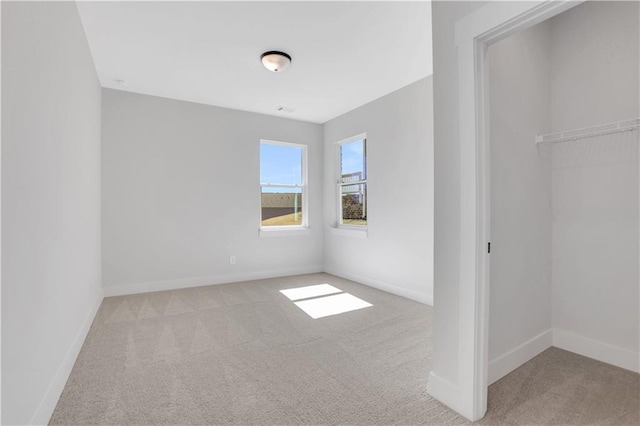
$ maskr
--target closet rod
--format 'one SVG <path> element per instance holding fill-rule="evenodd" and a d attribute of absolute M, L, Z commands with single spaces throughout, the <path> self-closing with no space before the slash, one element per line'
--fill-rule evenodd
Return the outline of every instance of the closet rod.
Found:
<path fill-rule="evenodd" d="M 578 140 L 580 139 L 627 131 L 632 131 L 640 128 L 640 118 L 625 120 L 616 122 L 603 124 L 596 126 L 550 134 L 536 136 L 535 140 L 536 144 L 545 143 L 553 143 Z"/>

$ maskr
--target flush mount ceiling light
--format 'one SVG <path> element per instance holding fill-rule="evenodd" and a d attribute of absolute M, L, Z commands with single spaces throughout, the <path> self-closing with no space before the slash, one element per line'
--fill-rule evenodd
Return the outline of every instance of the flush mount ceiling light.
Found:
<path fill-rule="evenodd" d="M 291 56 L 286 53 L 278 51 L 269 51 L 261 54 L 261 61 L 264 66 L 269 70 L 273 72 L 280 72 L 286 69 L 290 65 L 291 61 Z"/>

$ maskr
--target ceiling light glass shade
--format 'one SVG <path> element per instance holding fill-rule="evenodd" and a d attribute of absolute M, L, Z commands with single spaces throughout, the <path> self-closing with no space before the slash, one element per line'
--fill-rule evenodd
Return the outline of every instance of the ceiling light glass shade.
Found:
<path fill-rule="evenodd" d="M 291 57 L 287 54 L 283 52 L 275 51 L 271 51 L 261 54 L 261 60 L 264 66 L 269 70 L 273 72 L 280 72 L 286 69 L 290 65 L 291 61 Z"/>

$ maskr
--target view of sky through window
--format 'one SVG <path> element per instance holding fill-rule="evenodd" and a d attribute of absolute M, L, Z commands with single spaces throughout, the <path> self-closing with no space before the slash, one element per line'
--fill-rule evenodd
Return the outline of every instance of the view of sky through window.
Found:
<path fill-rule="evenodd" d="M 366 157 L 364 155 L 364 139 L 356 141 L 350 143 L 346 143 L 341 146 L 341 166 L 342 174 L 348 174 L 352 173 L 363 172 L 365 168 L 364 161 L 366 161 Z"/>
<path fill-rule="evenodd" d="M 302 184 L 302 150 L 298 148 L 268 144 L 260 144 L 260 182 L 263 184 Z M 265 187 L 262 192 L 291 192 L 291 189 Z"/>

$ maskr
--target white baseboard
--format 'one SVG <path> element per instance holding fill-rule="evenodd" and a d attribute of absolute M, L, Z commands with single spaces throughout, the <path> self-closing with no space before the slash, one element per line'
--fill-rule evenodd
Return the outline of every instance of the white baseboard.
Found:
<path fill-rule="evenodd" d="M 454 384 L 440 377 L 432 371 L 429 374 L 427 386 L 427 392 L 433 397 L 444 404 L 451 409 L 459 413 L 462 413 L 462 408 L 460 405 L 460 393 L 458 387 Z"/>
<path fill-rule="evenodd" d="M 178 289 L 221 284 L 278 277 L 322 272 L 324 268 L 320 265 L 261 271 L 255 272 L 245 272 L 205 277 L 196 277 L 150 282 L 137 283 L 111 286 L 105 284 L 104 289 L 105 297 L 117 296 Z"/>
<path fill-rule="evenodd" d="M 555 329 L 553 337 L 553 346 L 610 364 L 629 370 L 640 373 L 640 353 L 632 351 L 587 338 L 565 330 Z"/>
<path fill-rule="evenodd" d="M 528 361 L 553 345 L 554 335 L 554 331 L 550 329 L 532 338 L 515 348 L 489 362 L 488 371 L 488 384 L 492 384 Z"/>
<path fill-rule="evenodd" d="M 79 329 L 61 364 L 47 390 L 29 424 L 34 425 L 44 425 L 48 424 L 68 379 L 96 315 L 103 300 L 103 294 L 100 290 L 98 297 Z"/>
<path fill-rule="evenodd" d="M 330 267 L 325 267 L 324 272 L 343 278 L 347 279 L 393 294 L 413 300 L 428 305 L 433 306 L 433 296 L 425 293 L 418 292 L 402 287 L 358 274 L 354 274 Z"/>
<path fill-rule="evenodd" d="M 418 292 L 368 277 L 344 272 L 333 268 L 326 268 L 321 265 L 291 268 L 244 273 L 229 274 L 204 277 L 195 277 L 120 285 L 104 285 L 104 296 L 108 297 L 178 289 L 221 284 L 277 277 L 324 272 L 344 278 L 400 296 L 432 306 L 434 298 L 430 295 Z"/>
<path fill-rule="evenodd" d="M 565 330 L 555 329 L 549 329 L 490 362 L 488 370 L 488 376 L 489 384 L 492 384 L 548 348 L 552 346 L 562 349 L 635 372 L 640 372 L 640 353 L 632 351 L 587 338 Z"/>

